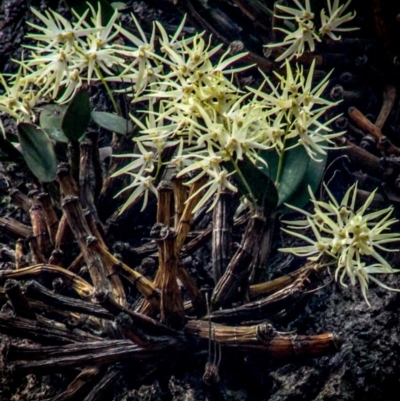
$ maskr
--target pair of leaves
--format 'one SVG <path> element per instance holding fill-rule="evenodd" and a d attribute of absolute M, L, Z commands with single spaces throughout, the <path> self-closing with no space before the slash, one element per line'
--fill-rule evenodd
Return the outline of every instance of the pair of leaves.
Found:
<path fill-rule="evenodd" d="M 324 172 L 327 159 L 327 154 L 318 156 L 321 161 L 318 162 L 310 158 L 303 146 L 299 146 L 285 152 L 284 156 L 282 169 L 277 186 L 277 190 L 279 199 L 276 212 L 283 213 L 293 212 L 283 204 L 288 203 L 301 209 L 309 201 L 309 197 L 308 187 L 310 187 L 313 193 L 316 191 L 322 179 Z M 279 161 L 279 156 L 275 150 L 263 151 L 259 155 L 267 162 L 268 169 L 264 165 L 260 166 L 272 180 L 276 180 Z"/>
<path fill-rule="evenodd" d="M 54 180 L 56 176 L 57 166 L 58 162 L 50 139 L 62 142 L 76 141 L 84 135 L 91 118 L 89 96 L 87 90 L 81 90 L 76 94 L 67 107 L 55 104 L 46 106 L 42 112 L 40 118 L 41 127 L 28 123 L 22 123 L 18 124 L 18 134 L 23 156 L 28 166 L 38 179 L 43 182 L 50 182 Z"/>
<path fill-rule="evenodd" d="M 133 124 L 129 121 L 123 118 L 110 113 L 102 112 L 91 112 L 88 92 L 85 90 L 80 90 L 70 102 L 68 106 L 56 104 L 52 104 L 45 106 L 40 116 L 40 128 L 33 124 L 25 123 L 18 124 L 18 134 L 24 158 L 28 166 L 38 179 L 43 182 L 49 182 L 55 180 L 57 165 L 57 161 L 51 141 L 51 139 L 60 142 L 67 143 L 71 141 L 78 141 L 85 133 L 91 118 L 97 123 L 104 128 L 122 134 L 127 134 L 133 132 Z"/>
<path fill-rule="evenodd" d="M 309 200 L 308 186 L 314 194 L 322 180 L 327 160 L 327 154 L 319 156 L 320 161 L 316 161 L 310 158 L 303 146 L 299 146 L 285 152 L 279 182 L 275 183 L 278 171 L 279 160 L 279 156 L 275 150 L 265 151 L 260 152 L 260 156 L 266 161 L 268 168 L 264 164 L 256 165 L 249 159 L 245 156 L 236 162 L 237 166 L 248 185 L 244 183 L 239 174 L 233 175 L 236 184 L 240 192 L 247 197 L 251 198 L 251 193 L 255 198 L 258 206 L 263 208 L 267 216 L 273 213 L 287 213 L 293 211 L 284 205 L 287 203 L 302 209 Z M 229 172 L 235 171 L 235 166 L 231 163 L 226 162 L 225 167 Z M 249 188 L 251 192 L 249 195 Z"/>
<path fill-rule="evenodd" d="M 122 135 L 126 135 L 132 133 L 134 129 L 132 122 L 122 117 L 108 112 L 94 111 L 90 111 L 89 97 L 86 91 L 81 91 L 73 98 L 68 107 L 58 104 L 51 104 L 44 107 L 40 115 L 40 127 L 46 131 L 50 138 L 56 141 L 67 143 L 71 140 L 79 140 L 84 134 L 91 117 L 99 126 L 105 129 Z"/>
<path fill-rule="evenodd" d="M 49 136 L 53 140 L 66 143 L 73 141 L 79 140 L 85 133 L 91 117 L 91 113 L 89 95 L 86 90 L 79 90 L 67 106 L 66 105 L 52 104 L 45 106 L 40 116 L 40 126 Z"/>

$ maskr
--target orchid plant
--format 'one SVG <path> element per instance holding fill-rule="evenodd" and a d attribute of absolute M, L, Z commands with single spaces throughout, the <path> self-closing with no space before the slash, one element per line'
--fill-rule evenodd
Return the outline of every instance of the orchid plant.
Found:
<path fill-rule="evenodd" d="M 381 244 L 399 240 L 398 234 L 381 233 L 395 222 L 389 219 L 391 209 L 364 215 L 372 198 L 358 211 L 353 213 L 356 187 L 350 188 L 340 206 L 331 195 L 329 203 L 318 202 L 312 194 L 321 182 L 327 150 L 335 148 L 334 139 L 344 133 L 332 132 L 330 125 L 338 116 L 326 119 L 326 112 L 337 104 L 324 98 L 324 92 L 329 82 L 329 74 L 317 83 L 314 82 L 315 60 L 306 74 L 303 66 L 290 64 L 290 59 L 303 53 L 307 44 L 311 52 L 324 34 L 334 40 L 341 39 L 335 33 L 356 29 L 340 27 L 355 17 L 355 13 L 343 14 L 351 2 L 328 1 L 328 12 L 321 10 L 321 28 L 316 32 L 309 0 L 293 0 L 297 8 L 275 5 L 283 14 L 275 17 L 298 26 L 294 31 L 278 28 L 287 35 L 282 43 L 266 45 L 270 47 L 288 47 L 276 61 L 284 60 L 284 73 L 270 77 L 261 72 L 265 79 L 259 87 L 239 88 L 235 83 L 235 76 L 254 67 L 245 64 L 246 53 L 236 53 L 232 48 L 222 51 L 222 45 L 213 46 L 203 31 L 187 38 L 184 34 L 185 17 L 171 36 L 159 21 L 153 23 L 151 34 L 147 36 L 135 16 L 131 15 L 136 34 L 120 25 L 118 10 L 113 11 L 105 22 L 100 5 L 88 1 L 88 8 L 82 14 L 72 11 L 77 21 L 71 22 L 53 10 L 32 11 L 41 24 L 28 23 L 34 31 L 26 36 L 30 43 L 23 46 L 30 52 L 17 62 L 19 69 L 15 75 L 0 75 L 3 92 L 0 96 L 0 116 L 7 115 L 16 120 L 23 149 L 27 134 L 42 139 L 26 156 L 35 153 L 29 165 L 43 181 L 54 179 L 54 168 L 36 168 L 37 160 L 56 158 L 50 151 L 43 155 L 43 143 L 47 141 L 51 130 L 42 124 L 42 129 L 33 125 L 44 102 L 55 102 L 61 111 L 62 122 L 58 125 L 68 139 L 79 139 L 79 134 L 68 128 L 79 113 L 83 113 L 84 131 L 91 116 L 87 86 L 103 84 L 114 107 L 114 114 L 106 113 L 100 119 L 98 111 L 91 114 L 93 120 L 105 128 L 115 131 L 124 134 L 136 130 L 131 153 L 115 156 L 131 159 L 126 165 L 114 173 L 113 177 L 129 175 L 132 181 L 117 194 L 130 193 L 120 212 L 141 200 L 144 209 L 150 196 L 158 196 L 156 185 L 165 166 L 171 166 L 187 185 L 203 183 L 191 198 L 201 195 L 193 213 L 204 207 L 209 211 L 213 209 L 223 191 L 241 192 L 245 199 L 243 203 L 268 215 L 286 211 L 285 203 L 292 204 L 291 208 L 299 211 L 309 198 L 306 188 L 311 185 L 310 195 L 315 208 L 315 214 L 304 213 L 308 217 L 305 223 L 293 222 L 291 228 L 312 228 L 316 241 L 293 231 L 287 232 L 307 241 L 309 246 L 281 250 L 318 261 L 322 254 L 327 254 L 337 260 L 336 278 L 341 270 L 340 283 L 346 273 L 353 285 L 358 278 L 365 299 L 369 279 L 386 288 L 383 283 L 372 277 L 372 273 L 395 273 L 374 248 L 383 249 Z M 123 93 L 139 106 L 129 121 L 122 119 L 119 106 L 114 96 L 115 92 Z M 361 260 L 366 254 L 374 257 L 380 263 L 366 267 Z M 374 223 L 377 218 L 383 216 L 383 223 Z M 167 149 L 170 157 L 164 158 Z"/>

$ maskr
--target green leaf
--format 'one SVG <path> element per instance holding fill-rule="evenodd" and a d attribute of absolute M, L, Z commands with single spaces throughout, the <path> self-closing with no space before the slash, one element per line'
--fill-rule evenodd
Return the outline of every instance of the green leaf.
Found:
<path fill-rule="evenodd" d="M 45 106 L 40 114 L 40 127 L 48 134 L 50 138 L 58 142 L 68 143 L 69 139 L 64 135 L 62 128 L 62 121 L 66 111 L 67 105 L 51 104 Z"/>
<path fill-rule="evenodd" d="M 112 6 L 114 10 L 123 10 L 127 7 L 126 3 L 122 2 L 112 2 L 111 5 Z"/>
<path fill-rule="evenodd" d="M 99 5 L 101 7 L 102 19 L 102 24 L 105 25 L 110 21 L 114 13 L 114 9 L 111 5 L 107 0 L 88 0 L 84 1 L 80 0 L 64 0 L 69 9 L 72 10 L 73 8 L 78 15 L 82 16 L 89 7 L 88 4 L 92 6 L 97 13 Z M 86 19 L 89 24 L 93 25 L 89 16 Z M 88 14 L 91 15 L 91 13 Z"/>
<path fill-rule="evenodd" d="M 2 135 L 0 135 L 0 150 L 6 154 L 12 161 L 17 162 L 17 163 L 22 161 L 22 155 L 14 145 L 7 139 Z"/>
<path fill-rule="evenodd" d="M 18 123 L 18 134 L 23 156 L 29 168 L 38 179 L 43 182 L 51 182 L 56 178 L 57 166 L 57 161 L 53 147 L 50 139 L 43 129 L 33 124 L 27 123 Z"/>
<path fill-rule="evenodd" d="M 276 213 L 287 213 L 293 211 L 284 205 L 286 203 L 301 208 L 309 201 L 309 196 L 308 187 L 309 185 L 314 193 L 316 191 L 322 179 L 327 159 L 327 155 L 318 155 L 319 162 L 310 158 L 305 150 L 301 145 L 285 152 L 278 187 L 279 200 L 277 206 Z M 279 160 L 279 156 L 274 149 L 269 151 L 262 151 L 258 154 L 268 163 L 268 169 L 265 165 L 260 164 L 261 169 L 275 181 L 277 175 Z M 289 142 L 288 147 L 294 144 Z"/>
<path fill-rule="evenodd" d="M 79 90 L 75 95 L 69 104 L 66 111 L 61 123 L 62 130 L 67 138 L 72 141 L 74 140 L 78 140 L 85 134 L 86 130 L 91 118 L 91 113 L 89 97 L 87 90 Z"/>
<path fill-rule="evenodd" d="M 295 206 L 299 208 L 303 208 L 307 204 L 310 199 L 308 188 L 310 186 L 312 192 L 315 193 L 319 186 L 322 180 L 324 173 L 328 155 L 318 155 L 318 158 L 322 160 L 320 162 L 310 159 L 305 173 L 302 181 L 295 192 L 285 202 L 291 205 Z M 279 213 L 290 213 L 294 211 L 284 205 L 281 205 L 278 210 Z"/>
<path fill-rule="evenodd" d="M 305 150 L 301 145 L 285 152 L 284 155 L 282 169 L 277 186 L 279 198 L 278 206 L 279 206 L 288 201 L 297 190 L 302 183 L 305 174 L 311 159 L 310 158 Z M 268 168 L 264 167 L 268 175 L 275 181 L 279 162 L 279 156 L 275 150 L 266 151 L 261 154 L 262 158 L 267 162 Z"/>
<path fill-rule="evenodd" d="M 93 111 L 91 114 L 93 121 L 103 128 L 110 131 L 115 132 L 119 134 L 126 135 L 133 132 L 133 126 L 132 122 L 124 118 L 114 114 L 106 112 Z"/>
<path fill-rule="evenodd" d="M 263 208 L 266 214 L 269 215 L 273 213 L 278 202 L 278 194 L 274 183 L 267 174 L 266 174 L 258 167 L 245 155 L 243 155 L 243 160 L 237 160 L 236 163 L 237 167 L 248 185 L 246 185 L 241 177 L 238 173 L 234 174 L 233 178 L 240 192 L 245 196 L 251 198 L 249 191 L 250 189 L 253 196 L 255 197 L 257 205 Z M 233 162 L 224 162 L 224 167 L 230 172 L 236 171 L 236 168 Z"/>
<path fill-rule="evenodd" d="M 257 164 L 260 169 L 266 174 L 275 182 L 277 174 L 279 162 L 279 156 L 275 149 L 270 149 L 272 150 L 263 150 L 259 151 L 259 156 L 267 163 L 267 167 L 265 164 L 258 161 Z"/>

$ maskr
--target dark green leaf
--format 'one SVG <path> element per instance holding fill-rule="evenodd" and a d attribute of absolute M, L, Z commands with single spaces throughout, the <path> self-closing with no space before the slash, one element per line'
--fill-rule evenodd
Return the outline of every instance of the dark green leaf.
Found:
<path fill-rule="evenodd" d="M 323 175 L 327 159 L 327 155 L 317 155 L 321 161 L 317 162 L 310 158 L 305 150 L 301 145 L 285 152 L 278 187 L 279 200 L 278 205 L 277 212 L 282 213 L 286 213 L 292 210 L 283 205 L 287 203 L 300 208 L 303 207 L 309 200 L 308 185 L 314 193 L 319 185 Z M 260 156 L 268 163 L 268 169 L 265 165 L 261 165 L 261 169 L 271 177 L 275 182 L 277 174 L 279 161 L 279 157 L 276 151 L 272 150 L 268 151 L 261 151 Z M 292 146 L 294 143 L 292 139 L 286 146 Z"/>
<path fill-rule="evenodd" d="M 132 122 L 124 118 L 114 114 L 106 112 L 93 111 L 91 114 L 93 120 L 100 126 L 105 129 L 119 134 L 126 135 L 133 132 L 133 126 Z"/>
<path fill-rule="evenodd" d="M 260 163 L 260 167 L 265 173 L 269 175 L 274 182 L 277 181 L 277 177 L 279 161 L 279 156 L 277 152 L 273 149 L 267 151 L 263 150 L 259 151 L 259 156 L 267 162 L 268 166 L 267 168 L 264 163 Z M 285 149 L 286 148 L 294 146 L 297 142 L 297 138 L 290 138 L 286 143 Z M 292 150 L 285 152 L 284 162 L 286 160 L 288 153 L 292 151 Z M 283 180 L 278 180 L 281 181 Z"/>
<path fill-rule="evenodd" d="M 327 160 L 327 155 L 318 155 L 318 159 L 322 159 L 320 162 L 310 159 L 307 169 L 304 175 L 301 183 L 298 187 L 296 191 L 285 202 L 291 205 L 295 206 L 299 208 L 303 208 L 307 203 L 311 199 L 307 188 L 310 186 L 312 192 L 315 193 L 319 186 L 323 177 Z M 283 205 L 282 204 L 279 208 L 278 212 L 282 213 L 286 213 L 293 212 L 293 210 Z"/>
<path fill-rule="evenodd" d="M 89 96 L 88 92 L 85 90 L 78 91 L 70 102 L 68 106 L 62 121 L 62 130 L 67 138 L 72 141 L 75 140 L 79 140 L 85 133 L 88 125 L 90 121 L 91 115 Z"/>
<path fill-rule="evenodd" d="M 279 206 L 288 201 L 297 190 L 302 183 L 310 160 L 311 160 L 304 148 L 305 147 L 299 146 L 289 150 L 284 153 L 283 163 L 278 185 L 279 200 L 278 205 Z M 279 157 L 275 149 L 262 154 L 263 159 L 267 162 L 268 166 L 267 172 L 271 179 L 276 179 Z"/>
<path fill-rule="evenodd" d="M 64 134 L 62 128 L 62 122 L 67 106 L 65 105 L 54 104 L 50 104 L 45 106 L 40 114 L 40 127 L 48 134 L 50 138 L 56 141 L 61 142 L 67 143 L 69 142 L 68 138 Z"/>
<path fill-rule="evenodd" d="M 8 139 L 4 138 L 4 136 L 0 134 L 0 147 L 1 151 L 5 153 L 10 159 L 16 162 L 18 162 L 22 160 L 22 155 Z"/>
<path fill-rule="evenodd" d="M 64 0 L 69 8 L 74 10 L 78 15 L 82 16 L 89 7 L 88 4 L 90 4 L 94 9 L 97 12 L 99 5 L 101 7 L 102 19 L 102 24 L 105 25 L 110 21 L 114 13 L 114 9 L 111 5 L 107 0 L 88 0 L 84 1 L 80 0 Z M 92 25 L 90 16 L 89 18 L 86 18 L 86 21 Z M 91 13 L 88 14 L 91 15 Z"/>
<path fill-rule="evenodd" d="M 261 171 L 249 158 L 244 155 L 242 160 L 238 160 L 236 163 L 247 184 L 250 188 L 252 195 L 255 197 L 257 205 L 264 208 L 265 213 L 268 215 L 273 213 L 276 207 L 278 200 L 278 194 L 275 185 L 268 175 Z M 239 174 L 235 173 L 233 177 L 239 190 L 244 196 L 249 197 L 249 191 Z M 236 171 L 235 165 L 231 162 L 227 162 L 223 164 L 229 172 Z"/>
<path fill-rule="evenodd" d="M 278 169 L 279 160 L 279 156 L 277 152 L 273 149 L 269 150 L 266 150 L 268 151 L 263 150 L 259 152 L 259 156 L 267 163 L 266 167 L 264 163 L 258 162 L 259 164 L 258 165 L 262 171 L 266 174 L 275 182 Z"/>
<path fill-rule="evenodd" d="M 29 168 L 40 181 L 45 182 L 51 182 L 56 178 L 57 166 L 57 161 L 51 141 L 45 132 L 41 128 L 29 123 L 18 123 L 18 134 L 19 140 L 22 150 L 23 156 Z"/>

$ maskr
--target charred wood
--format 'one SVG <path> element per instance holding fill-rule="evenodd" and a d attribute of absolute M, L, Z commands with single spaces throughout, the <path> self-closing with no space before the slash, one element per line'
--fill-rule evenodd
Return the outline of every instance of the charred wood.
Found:
<path fill-rule="evenodd" d="M 0 332 L 9 336 L 29 339 L 35 342 L 43 344 L 67 344 L 76 342 L 80 342 L 84 343 L 88 341 L 100 340 L 100 338 L 78 329 L 68 330 L 65 326 L 60 324 L 56 326 L 48 323 L 36 321 L 19 317 L 13 317 L 0 314 Z"/>
<path fill-rule="evenodd" d="M 99 305 L 79 299 L 68 297 L 54 293 L 42 285 L 35 281 L 28 281 L 25 285 L 25 294 L 28 298 L 43 302 L 43 303 L 56 308 L 73 312 L 82 313 L 104 319 L 113 319 L 114 316 L 104 308 Z"/>
<path fill-rule="evenodd" d="M 14 310 L 16 316 L 28 319 L 36 320 L 36 316 L 32 309 L 28 301 L 22 292 L 21 288 L 19 284 L 16 280 L 8 279 L 5 283 L 4 288 L 5 294 L 7 298 L 11 304 Z"/>

